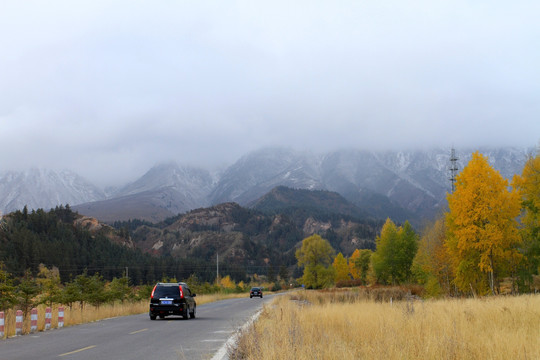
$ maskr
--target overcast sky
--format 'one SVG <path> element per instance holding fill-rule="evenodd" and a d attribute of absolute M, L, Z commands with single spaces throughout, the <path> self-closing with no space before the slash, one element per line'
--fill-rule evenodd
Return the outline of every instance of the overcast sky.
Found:
<path fill-rule="evenodd" d="M 388 149 L 487 145 L 533 147 L 540 141 L 540 1 L 391 0 L 321 1 L 198 1 L 0 0 L 0 171 L 40 167 L 73 170 L 99 185 L 111 185 L 134 179 L 159 162 L 170 160 L 205 167 L 232 163 L 247 152 L 267 146 L 287 146 L 302 150 L 323 151 L 346 147 Z"/>

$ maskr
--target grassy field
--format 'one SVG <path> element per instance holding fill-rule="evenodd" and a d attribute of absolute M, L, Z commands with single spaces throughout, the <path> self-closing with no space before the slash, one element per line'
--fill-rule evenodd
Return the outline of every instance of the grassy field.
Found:
<path fill-rule="evenodd" d="M 145 300 L 139 302 L 131 303 L 131 302 L 108 304 L 98 307 L 86 305 L 83 310 L 77 302 L 72 308 L 64 305 L 64 327 L 96 321 L 108 318 L 145 313 L 149 311 L 149 301 Z M 223 294 L 197 295 L 196 299 L 197 305 L 199 305 L 224 299 L 246 297 L 246 293 L 240 294 Z M 16 327 L 15 322 L 16 318 L 14 310 L 8 310 L 5 314 L 5 336 L 9 337 L 15 335 Z M 45 327 L 45 305 L 38 305 L 38 331 L 43 331 Z M 51 328 L 58 328 L 58 305 L 54 305 L 52 308 Z M 23 334 L 29 334 L 31 326 L 30 315 L 24 317 L 23 328 Z"/>
<path fill-rule="evenodd" d="M 273 304 L 267 306 L 257 322 L 241 336 L 237 350 L 230 355 L 232 359 L 432 359 L 540 359 L 540 295 L 526 295 L 514 297 L 492 297 L 475 299 L 415 300 L 391 296 L 385 299 L 373 294 L 363 294 L 353 290 L 328 292 L 304 291 L 278 297 Z"/>

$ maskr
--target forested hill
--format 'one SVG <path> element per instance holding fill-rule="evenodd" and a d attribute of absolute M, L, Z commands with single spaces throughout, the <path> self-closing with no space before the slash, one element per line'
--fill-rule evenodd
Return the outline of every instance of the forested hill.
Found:
<path fill-rule="evenodd" d="M 294 206 L 282 213 L 266 213 L 242 207 L 235 203 L 226 203 L 207 208 L 201 208 L 169 219 L 157 225 L 137 220 L 116 223 L 114 228 L 72 211 L 69 207 L 58 207 L 49 211 L 17 211 L 4 216 L 0 233 L 0 260 L 9 272 L 16 276 L 22 276 L 27 268 L 36 274 L 40 264 L 58 267 L 63 282 L 87 270 L 89 275 L 99 272 L 106 280 L 122 276 L 128 268 L 132 284 L 152 283 L 167 277 L 186 279 L 193 274 L 203 281 L 214 281 L 216 273 L 216 258 L 219 253 L 220 265 L 220 274 L 228 274 L 236 281 L 244 281 L 254 274 L 265 275 L 286 267 L 290 275 L 297 276 L 295 252 L 302 239 L 315 233 L 319 234 L 329 241 L 337 252 L 350 256 L 355 249 L 374 248 L 375 238 L 382 225 L 381 220 L 361 219 L 326 211 L 313 211 Z"/>
<path fill-rule="evenodd" d="M 18 277 L 24 274 L 25 270 L 29 269 L 35 274 L 40 264 L 59 267 L 61 281 L 67 281 L 86 270 L 91 275 L 98 272 L 106 279 L 124 276 L 127 267 L 129 271 L 129 276 L 133 284 L 148 283 L 154 282 L 170 270 L 182 271 L 182 264 L 169 257 L 154 257 L 134 248 L 129 239 L 129 234 L 122 230 L 118 230 L 77 214 L 68 207 L 61 206 L 47 212 L 40 209 L 29 213 L 26 208 L 22 211 L 17 211 L 3 217 L 0 232 L 0 261 L 8 272 Z"/>
<path fill-rule="evenodd" d="M 251 208 L 268 213 L 282 213 L 285 211 L 289 213 L 294 212 L 295 209 L 304 209 L 304 212 L 324 216 L 328 214 L 337 214 L 350 216 L 359 219 L 371 218 L 372 216 L 351 203 L 344 198 L 338 193 L 329 191 L 319 190 L 295 189 L 279 185 L 262 197 L 247 205 Z"/>

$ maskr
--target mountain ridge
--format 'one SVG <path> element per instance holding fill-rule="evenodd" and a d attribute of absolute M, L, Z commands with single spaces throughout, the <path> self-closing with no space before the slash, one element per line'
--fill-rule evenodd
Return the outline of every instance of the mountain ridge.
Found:
<path fill-rule="evenodd" d="M 448 171 L 450 152 L 444 149 L 405 151 L 386 151 L 380 152 L 355 149 L 346 149 L 318 154 L 284 148 L 264 148 L 247 154 L 216 176 L 205 169 L 179 165 L 173 162 L 156 165 L 141 177 L 130 183 L 120 187 L 108 196 L 101 190 L 73 173 L 44 170 L 23 176 L 15 172 L 0 173 L 0 210 L 4 212 L 20 209 L 26 205 L 30 208 L 50 208 L 63 204 L 69 204 L 77 211 L 104 221 L 126 220 L 137 216 L 144 220 L 156 222 L 173 215 L 220 203 L 233 201 L 245 206 L 252 203 L 280 185 L 296 189 L 325 190 L 336 192 L 360 208 L 379 218 L 393 215 L 399 221 L 413 217 L 418 219 L 430 217 L 445 207 L 445 196 L 450 187 Z M 492 166 L 508 178 L 520 172 L 531 149 L 517 148 L 486 148 L 479 150 L 488 157 Z M 458 166 L 461 170 L 470 158 L 472 151 L 465 150 L 457 152 L 459 159 Z"/>

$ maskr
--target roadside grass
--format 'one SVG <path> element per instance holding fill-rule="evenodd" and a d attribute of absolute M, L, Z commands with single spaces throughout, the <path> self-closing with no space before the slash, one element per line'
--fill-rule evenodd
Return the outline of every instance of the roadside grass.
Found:
<path fill-rule="evenodd" d="M 83 308 L 79 303 L 74 303 L 72 307 L 64 306 L 64 327 L 71 326 L 116 317 L 147 313 L 150 305 L 148 300 L 142 300 L 137 302 L 117 302 L 110 304 L 105 304 L 97 307 L 85 303 Z M 225 299 L 248 297 L 247 293 L 239 293 L 227 294 L 215 293 L 217 294 L 199 295 L 196 298 L 197 306 Z M 15 310 L 9 310 L 5 312 L 5 337 L 10 337 L 16 335 L 16 317 Z M 45 327 L 45 317 L 46 305 L 40 305 L 36 307 L 38 311 L 38 316 L 37 331 L 44 331 Z M 52 307 L 51 329 L 58 328 L 58 309 L 60 305 L 54 304 Z M 31 329 L 31 323 L 30 314 L 24 315 L 22 331 L 23 334 L 29 334 Z"/>
<path fill-rule="evenodd" d="M 511 297 L 491 297 L 472 299 L 417 300 L 407 299 L 395 301 L 382 300 L 376 301 L 373 296 L 368 296 L 360 290 L 302 291 L 277 297 L 273 303 L 266 306 L 258 321 L 241 335 L 236 348 L 230 351 L 230 359 L 502 359 L 540 359 L 540 295 L 526 295 Z"/>

